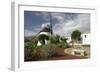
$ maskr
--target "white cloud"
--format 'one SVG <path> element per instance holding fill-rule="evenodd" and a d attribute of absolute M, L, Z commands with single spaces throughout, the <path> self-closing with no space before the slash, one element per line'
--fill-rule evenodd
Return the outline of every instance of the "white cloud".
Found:
<path fill-rule="evenodd" d="M 42 18 L 46 21 L 50 21 L 50 18 L 48 12 L 41 12 Z"/>
<path fill-rule="evenodd" d="M 60 21 L 61 20 L 61 22 L 56 23 L 53 27 L 53 31 L 56 35 L 57 34 L 64 36 L 70 36 L 72 32 L 73 31 L 77 29 L 81 31 L 82 32 L 90 32 L 90 15 L 88 14 L 78 14 L 76 18 L 72 19 L 71 19 L 70 15 L 67 20 L 66 17 L 61 15 L 62 16 L 58 16 L 58 17 L 56 15 L 56 19 Z M 59 17 L 62 17 L 62 19 L 58 19 L 60 18 Z M 63 19 L 63 23 L 62 21 Z"/>
<path fill-rule="evenodd" d="M 50 27 L 50 23 L 48 22 L 41 25 L 42 29 L 43 28 L 47 27 L 48 29 Z"/>
<path fill-rule="evenodd" d="M 52 21 L 53 21 L 57 20 L 55 24 L 53 24 L 53 32 L 54 34 L 58 34 L 64 36 L 70 36 L 72 32 L 73 31 L 77 29 L 81 31 L 82 32 L 90 32 L 90 15 L 88 14 L 81 14 L 75 13 L 77 14 L 73 13 L 51 13 L 52 17 Z M 29 30 L 25 30 L 25 36 L 31 36 L 38 33 L 41 29 L 41 27 L 44 28 L 45 27 L 49 27 L 50 23 L 49 20 L 50 22 L 50 17 L 49 17 L 47 12 L 43 12 L 41 13 L 42 12 L 38 13 L 35 15 L 39 15 L 37 16 L 42 15 L 43 19 L 47 21 L 48 22 L 46 22 L 43 24 L 41 24 L 43 25 L 36 28 L 33 28 L 35 29 L 31 31 Z"/>
<path fill-rule="evenodd" d="M 79 18 L 77 19 L 79 23 L 80 28 L 79 29 L 83 32 L 89 32 L 90 30 L 90 15 L 88 14 L 81 14 L 77 17 Z"/>
<path fill-rule="evenodd" d="M 62 23 L 66 20 L 65 17 L 66 15 L 63 13 L 51 13 L 52 17 L 52 20 L 56 19 L 58 23 Z"/>

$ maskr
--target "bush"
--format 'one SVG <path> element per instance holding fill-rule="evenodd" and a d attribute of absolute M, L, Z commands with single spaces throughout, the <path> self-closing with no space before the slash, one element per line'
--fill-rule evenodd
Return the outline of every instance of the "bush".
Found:
<path fill-rule="evenodd" d="M 55 54 L 55 50 L 56 46 L 57 45 L 51 44 L 50 43 L 45 45 L 40 46 L 35 49 L 35 52 L 33 52 L 32 57 L 33 60 L 45 60 L 49 57 L 53 56 Z"/>
<path fill-rule="evenodd" d="M 62 41 L 63 42 L 61 42 L 57 44 L 57 48 L 67 48 L 68 46 L 68 44 L 67 43 Z"/>
<path fill-rule="evenodd" d="M 43 49 L 47 52 L 48 57 L 52 56 L 53 54 L 54 56 L 56 45 L 52 44 L 45 44 L 47 45 L 43 45 L 42 48 Z"/>
<path fill-rule="evenodd" d="M 31 42 L 28 42 L 24 44 L 24 48 L 31 49 L 35 49 L 36 47 L 36 45 L 35 44 Z"/>
<path fill-rule="evenodd" d="M 47 59 L 48 55 L 46 51 L 45 50 L 41 48 L 37 48 L 35 51 L 35 52 L 32 53 L 32 59 L 35 60 L 42 60 Z"/>
<path fill-rule="evenodd" d="M 44 45 L 40 46 L 36 46 L 31 43 L 26 43 L 25 46 L 25 51 L 24 49 L 25 53 L 25 59 L 24 57 L 25 61 L 31 61 L 40 60 L 44 60 L 51 56 L 53 56 L 55 53 L 55 48 L 56 48 L 58 47 L 54 44 L 49 43 L 49 44 Z"/>
<path fill-rule="evenodd" d="M 25 50 L 24 57 L 25 61 L 32 61 L 41 60 L 45 60 L 49 57 L 56 55 L 56 49 L 59 48 L 67 48 L 68 45 L 67 42 L 66 42 L 62 40 L 61 42 L 56 42 L 58 41 L 54 42 L 56 40 L 53 39 L 52 41 L 47 44 L 40 46 L 38 46 L 32 42 L 26 42 L 25 45 L 24 49 L 25 47 L 24 52 Z"/>
<path fill-rule="evenodd" d="M 59 37 L 57 36 L 52 36 L 50 39 L 50 43 L 57 45 L 55 44 L 59 43 Z"/>
<path fill-rule="evenodd" d="M 35 52 L 36 46 L 34 43 L 30 42 L 26 42 L 24 45 L 24 57 L 25 61 L 32 60 L 33 54 Z"/>

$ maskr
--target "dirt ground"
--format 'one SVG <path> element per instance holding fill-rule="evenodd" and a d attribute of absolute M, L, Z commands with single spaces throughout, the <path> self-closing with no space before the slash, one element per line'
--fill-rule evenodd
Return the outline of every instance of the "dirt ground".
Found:
<path fill-rule="evenodd" d="M 86 57 L 75 56 L 64 53 L 64 51 L 65 49 L 60 48 L 56 50 L 56 55 L 53 56 L 48 58 L 48 60 L 64 60 L 77 59 L 86 59 Z"/>

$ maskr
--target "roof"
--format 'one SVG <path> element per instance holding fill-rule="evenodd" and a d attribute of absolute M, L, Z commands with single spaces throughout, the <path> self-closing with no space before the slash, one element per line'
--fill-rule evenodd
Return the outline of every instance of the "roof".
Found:
<path fill-rule="evenodd" d="M 86 33 L 81 33 L 84 34 L 90 34 L 90 32 L 84 32 Z"/>

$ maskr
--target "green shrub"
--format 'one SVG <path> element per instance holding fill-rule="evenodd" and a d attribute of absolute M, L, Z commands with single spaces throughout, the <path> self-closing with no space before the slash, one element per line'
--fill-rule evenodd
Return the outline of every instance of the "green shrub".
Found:
<path fill-rule="evenodd" d="M 67 48 L 68 46 L 68 44 L 67 43 L 62 41 L 63 42 L 61 42 L 57 44 L 57 48 Z"/>
<path fill-rule="evenodd" d="M 64 40 L 66 39 L 62 39 L 60 42 L 59 39 L 61 38 L 57 37 L 59 38 L 53 37 L 51 38 L 50 39 L 50 40 L 48 44 L 43 44 L 42 46 L 38 46 L 33 42 L 35 41 L 31 42 L 25 42 L 24 50 L 25 52 L 24 53 L 24 57 L 25 61 L 32 61 L 39 60 L 43 60 L 47 59 L 47 58 L 55 55 L 56 53 L 56 49 L 59 48 L 67 48 L 68 45 L 66 41 Z"/>
<path fill-rule="evenodd" d="M 48 43 L 50 44 L 43 45 L 42 48 L 43 50 L 44 48 L 45 52 L 47 52 L 48 57 L 52 56 L 53 54 L 54 56 L 56 45 L 52 44 Z"/>
<path fill-rule="evenodd" d="M 30 42 L 26 42 L 24 45 L 24 57 L 25 61 L 32 60 L 33 54 L 35 52 L 36 46 L 34 43 Z"/>
<path fill-rule="evenodd" d="M 35 44 L 31 42 L 28 42 L 24 44 L 24 48 L 31 49 L 35 49 L 36 47 L 36 45 Z"/>
<path fill-rule="evenodd" d="M 43 60 L 47 59 L 48 55 L 46 51 L 47 50 L 45 50 L 41 48 L 38 48 L 34 50 L 36 51 L 32 53 L 32 59 L 35 60 Z"/>
<path fill-rule="evenodd" d="M 60 37 L 56 36 L 51 36 L 50 41 L 50 43 L 57 45 L 55 44 L 59 43 L 59 41 Z"/>
<path fill-rule="evenodd" d="M 45 45 L 40 46 L 36 46 L 31 43 L 26 43 L 25 46 L 25 51 L 24 49 L 25 53 L 25 59 L 24 57 L 25 61 L 29 61 L 33 60 L 31 61 L 40 60 L 44 60 L 53 55 L 54 55 L 56 46 L 57 45 L 51 44 L 50 43 Z"/>
<path fill-rule="evenodd" d="M 56 53 L 55 52 L 56 45 L 52 44 L 48 43 L 50 44 L 43 45 L 38 47 L 36 47 L 35 52 L 32 53 L 32 59 L 35 60 L 44 60 L 51 56 L 52 56 Z"/>

